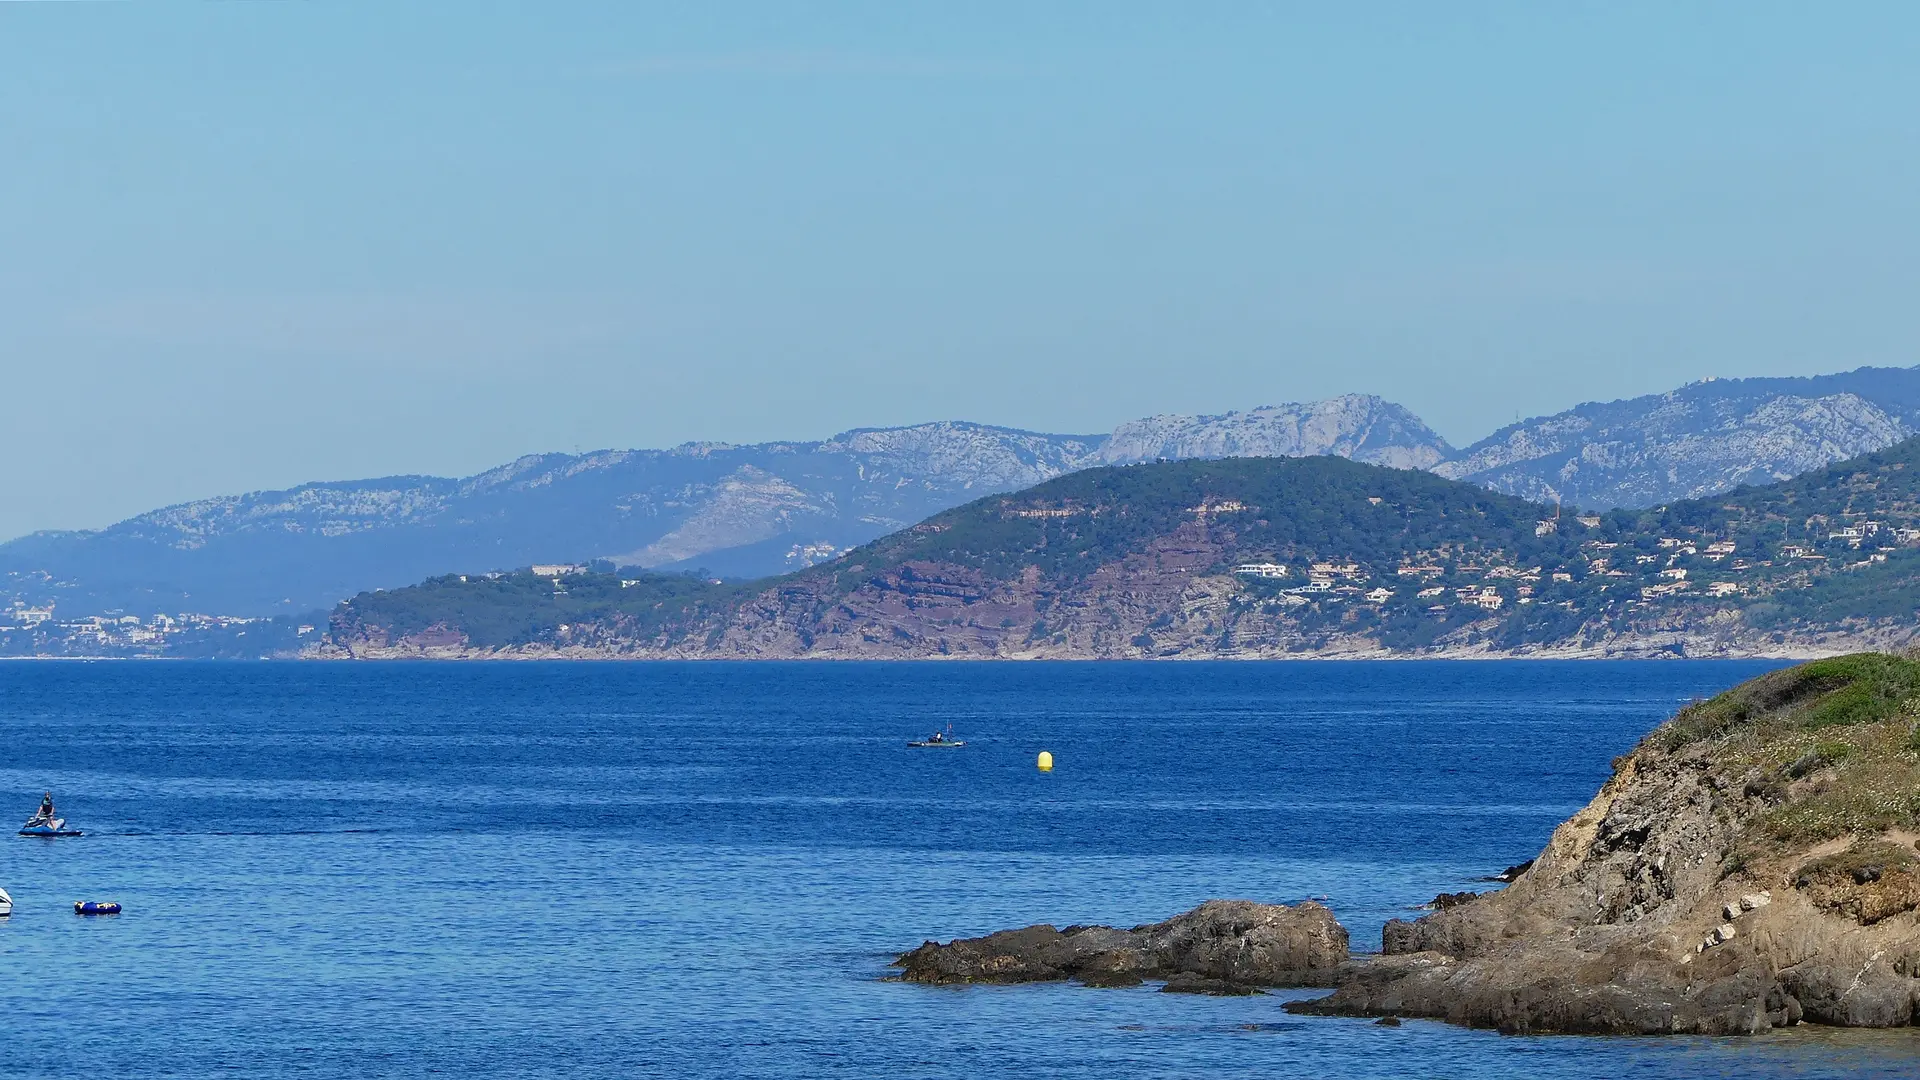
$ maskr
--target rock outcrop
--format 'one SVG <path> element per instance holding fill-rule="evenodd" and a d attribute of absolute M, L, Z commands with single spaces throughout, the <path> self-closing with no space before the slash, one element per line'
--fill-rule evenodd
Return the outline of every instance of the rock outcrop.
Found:
<path fill-rule="evenodd" d="M 1316 902 L 1289 907 L 1216 900 L 1166 922 L 1133 928 L 1037 926 L 939 945 L 931 941 L 896 959 L 905 982 L 958 983 L 1076 979 L 1091 985 L 1127 985 L 1164 978 L 1166 992 L 1235 993 L 1262 986 L 1335 986 L 1332 995 L 1286 1003 L 1287 1011 L 1304 1014 L 1430 1018 L 1513 1033 L 1749 1035 L 1802 1022 L 1859 1027 L 1920 1025 L 1920 687 L 1920 659 L 1858 653 L 1776 671 L 1685 709 L 1615 762 L 1615 773 L 1590 804 L 1559 827 L 1537 859 L 1508 869 L 1513 884 L 1499 892 L 1437 896 L 1429 916 L 1386 924 L 1381 954 L 1349 958 L 1346 931 Z"/>
<path fill-rule="evenodd" d="M 1302 1013 L 1420 1016 L 1514 1032 L 1749 1034 L 1803 1020 L 1845 1026 L 1900 1026 L 1920 1014 L 1920 859 L 1912 830 L 1920 804 L 1920 661 L 1863 653 L 1774 672 L 1683 711 L 1616 763 L 1616 772 L 1592 803 L 1558 828 L 1544 852 L 1506 889 L 1384 928 L 1383 957 L 1349 966 L 1334 995 L 1288 1006 Z"/>
<path fill-rule="evenodd" d="M 1035 926 L 940 944 L 930 941 L 896 959 L 902 981 L 937 984 L 972 983 L 1011 983 L 1075 979 L 1094 986 L 1137 985 L 1147 979 L 1165 980 L 1168 992 L 1231 994 L 1271 986 L 1330 986 L 1335 973 L 1348 958 L 1348 934 L 1327 908 L 1311 900 L 1293 906 L 1217 899 L 1164 922 L 1124 929 L 1102 926 Z"/>

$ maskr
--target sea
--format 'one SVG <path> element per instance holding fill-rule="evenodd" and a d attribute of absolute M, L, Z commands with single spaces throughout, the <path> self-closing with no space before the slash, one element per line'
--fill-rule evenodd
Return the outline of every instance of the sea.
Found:
<path fill-rule="evenodd" d="M 1282 902 L 1325 897 L 1362 949 L 1377 949 L 1381 925 L 1443 892 L 1494 888 L 1485 878 L 1536 853 L 1556 824 L 1588 801 L 1618 756 L 1678 707 L 1769 669 L 1769 662 L 613 663 L 20 662 L 0 664 L 0 811 L 26 820 L 47 790 L 81 838 L 0 838 L 0 882 L 16 905 L 0 926 L 0 1076 L 46 1077 L 1307 1077 L 1908 1077 L 1920 1076 L 1920 1033 L 1800 1029 L 1751 1039 L 1515 1037 L 1416 1020 L 1399 1027 L 1285 1014 L 1282 1002 L 1313 990 L 1221 999 L 1061 984 L 938 988 L 888 981 L 892 957 L 923 942 L 1042 922 L 1139 925 L 1223 896 Z M 911 750 L 907 740 L 950 727 L 964 749 Z M 75 900 L 119 901 L 119 916 L 77 917 Z"/>

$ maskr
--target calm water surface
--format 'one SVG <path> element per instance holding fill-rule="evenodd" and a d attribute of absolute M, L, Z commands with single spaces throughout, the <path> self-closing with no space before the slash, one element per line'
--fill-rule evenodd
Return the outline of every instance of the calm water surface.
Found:
<path fill-rule="evenodd" d="M 1036 922 L 1151 922 L 1218 895 L 1284 901 L 1324 895 L 1366 949 L 1388 917 L 1531 855 L 1604 778 L 1608 762 L 1681 703 L 1759 673 L 1764 663 L 910 664 L 5 664 L 0 676 L 0 809 L 24 821 L 48 786 L 83 839 L 0 841 L 0 881 L 17 903 L 0 928 L 0 1076 L 827 1076 L 1592 1077 L 1920 1076 L 1920 1033 L 1797 1032 L 1754 1040 L 1515 1039 L 1423 1022 L 1385 1030 L 1366 1022 L 1287 1017 L 1277 996 L 1217 999 L 1061 986 L 944 989 L 881 982 L 890 955 L 922 941 Z M 908 751 L 904 740 L 950 722 L 971 744 L 961 751 Z M 122 901 L 124 916 L 81 920 L 70 905 L 83 897 Z M 1059 762 L 1051 776 L 1032 768 L 1042 748 Z"/>

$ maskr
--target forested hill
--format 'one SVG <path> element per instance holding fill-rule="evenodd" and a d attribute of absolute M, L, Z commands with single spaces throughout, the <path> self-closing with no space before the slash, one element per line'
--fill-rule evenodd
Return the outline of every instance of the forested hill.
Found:
<path fill-rule="evenodd" d="M 1889 639 L 1909 635 L 1920 582 L 1920 439 L 1785 482 L 1647 510 L 1592 514 L 1529 502 L 1423 472 L 1383 468 L 1332 457 L 1190 461 L 1092 469 L 946 511 L 820 567 L 744 585 L 634 572 L 454 579 L 354 598 L 334 614 L 329 649 L 357 655 L 513 653 L 654 656 L 1247 656 L 1387 652 L 1744 653 L 1822 649 L 1838 637 Z"/>
<path fill-rule="evenodd" d="M 1141 554 L 1183 531 L 1206 536 L 1222 558 L 1338 559 L 1378 563 L 1425 551 L 1467 553 L 1500 548 L 1522 557 L 1553 558 L 1566 544 L 1556 533 L 1537 537 L 1538 505 L 1416 471 L 1378 468 L 1335 457 L 1292 459 L 1224 459 L 1089 470 L 1059 478 L 1015 494 L 976 501 L 876 542 L 846 562 L 875 572 L 918 561 L 969 567 L 995 579 L 1013 578 L 1034 567 L 1045 578 L 1063 582 L 1084 578 L 1098 568 Z M 1207 565 L 1194 571 L 1229 569 Z"/>

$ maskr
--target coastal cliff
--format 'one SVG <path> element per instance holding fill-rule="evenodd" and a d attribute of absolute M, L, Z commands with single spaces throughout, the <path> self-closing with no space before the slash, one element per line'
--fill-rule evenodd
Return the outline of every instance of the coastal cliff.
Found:
<path fill-rule="evenodd" d="M 1587 807 L 1559 827 L 1538 859 L 1505 890 L 1449 906 L 1412 923 L 1388 923 L 1382 958 L 1355 967 L 1333 996 L 1291 1006 L 1307 1013 L 1422 1016 L 1512 1031 L 1739 1034 L 1797 1022 L 1876 1027 L 1909 1025 L 1920 1008 L 1920 865 L 1914 845 L 1920 799 L 1920 661 L 1861 653 L 1774 672 L 1683 710 L 1615 763 L 1615 773 Z"/>
<path fill-rule="evenodd" d="M 1560 826 L 1536 860 L 1513 869 L 1503 891 L 1437 897 L 1431 915 L 1385 926 L 1382 954 L 1348 957 L 1323 948 L 1307 963 L 1209 967 L 1147 950 L 1145 961 L 1109 962 L 1115 948 L 1140 949 L 1178 921 L 1133 930 L 1035 928 L 916 949 L 897 960 L 909 982 L 1002 981 L 994 972 L 1101 982 L 1121 970 L 1150 978 L 1205 977 L 1212 993 L 1279 985 L 1333 985 L 1333 994 L 1285 1006 L 1302 1014 L 1430 1018 L 1515 1033 L 1750 1035 L 1799 1022 L 1888 1028 L 1920 1022 L 1920 669 L 1920 659 L 1858 653 L 1775 671 L 1684 709 L 1615 762 L 1614 773 L 1589 805 Z M 1231 953 L 1245 920 L 1195 920 L 1211 904 L 1179 918 L 1211 928 L 1212 954 Z M 1292 926 L 1312 928 L 1303 906 L 1285 911 Z M 1334 941 L 1332 930 L 1314 927 L 1311 939 Z M 1291 955 L 1310 955 L 1296 940 Z"/>

